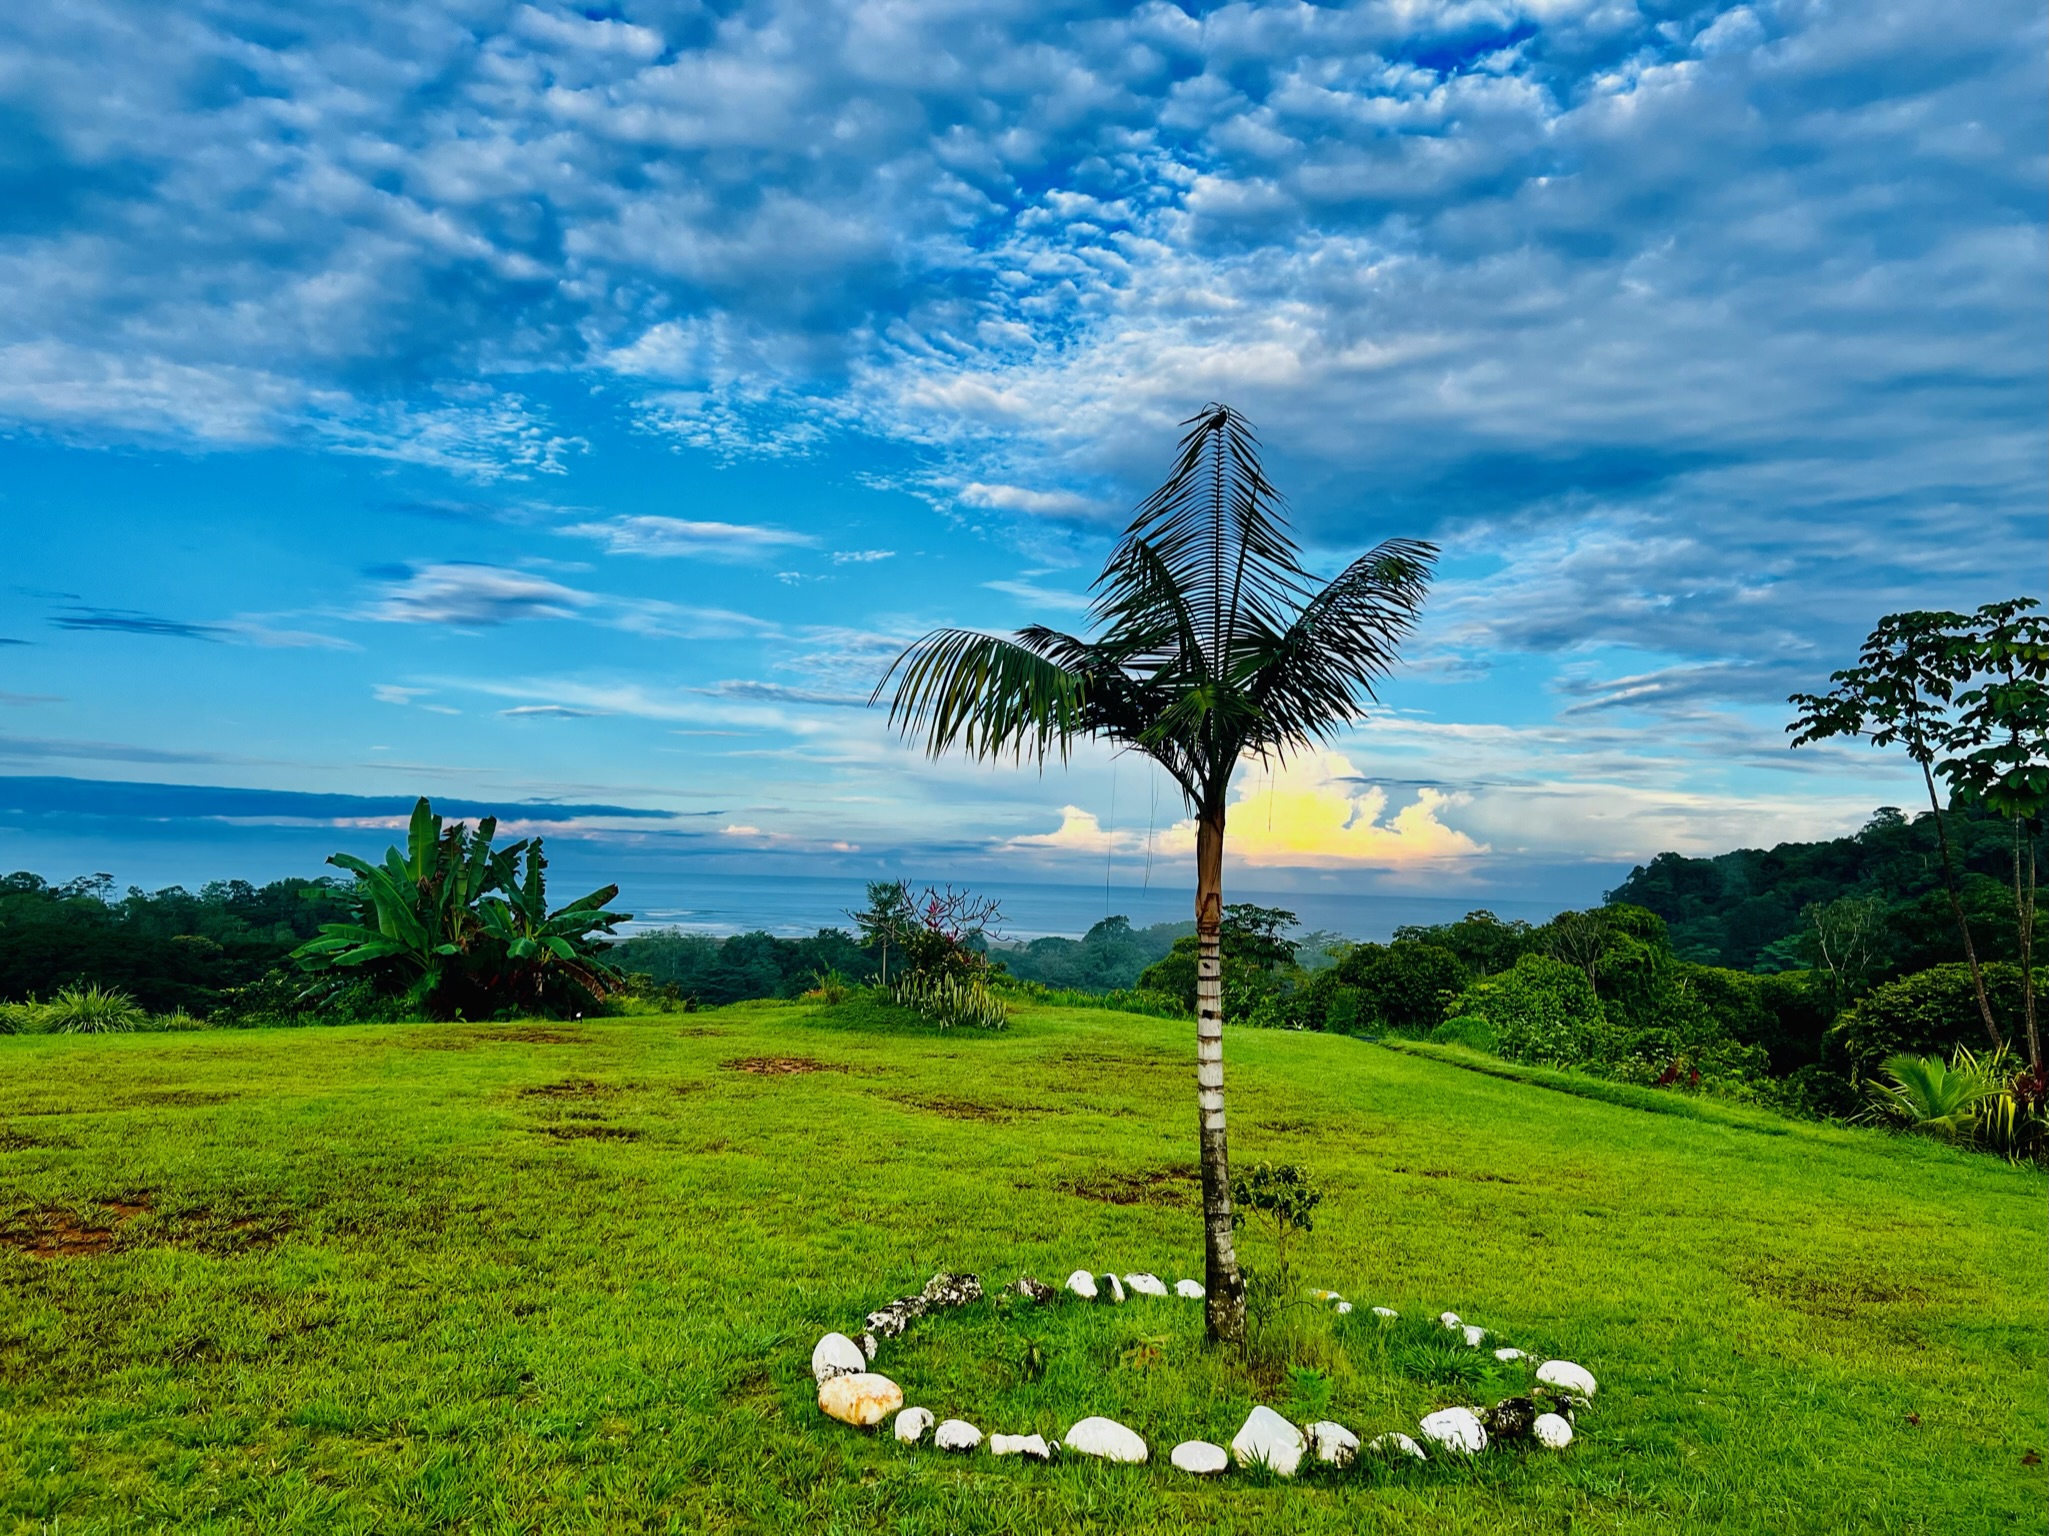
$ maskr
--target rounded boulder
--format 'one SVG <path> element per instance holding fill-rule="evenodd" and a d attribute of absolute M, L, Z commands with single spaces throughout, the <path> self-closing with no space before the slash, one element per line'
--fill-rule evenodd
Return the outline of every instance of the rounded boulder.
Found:
<path fill-rule="evenodd" d="M 872 1427 L 903 1407 L 903 1393 L 896 1383 L 879 1374 L 870 1372 L 858 1372 L 832 1376 L 820 1384 L 818 1399 L 821 1410 L 838 1421 L 862 1428 Z"/>

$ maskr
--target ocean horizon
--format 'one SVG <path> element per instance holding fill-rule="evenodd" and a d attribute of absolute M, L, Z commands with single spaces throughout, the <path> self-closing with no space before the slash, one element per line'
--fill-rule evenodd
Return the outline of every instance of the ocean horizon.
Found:
<path fill-rule="evenodd" d="M 616 906 L 634 914 L 628 933 L 670 928 L 716 936 L 761 930 L 780 937 L 805 937 L 824 927 L 852 928 L 847 912 L 864 904 L 865 880 L 861 877 L 726 874 L 700 870 L 668 876 L 645 872 L 629 875 Z M 1000 901 L 1002 912 L 1001 938 L 1013 942 L 1048 936 L 1078 937 L 1107 916 L 1124 915 L 1136 927 L 1193 920 L 1193 887 L 1174 882 L 1140 885 L 1055 883 L 979 878 L 957 883 Z M 1567 903 L 1480 895 L 1425 895 L 1260 889 L 1250 885 L 1226 891 L 1226 901 L 1245 901 L 1295 912 L 1303 931 L 1330 930 L 1357 941 L 1385 941 L 1399 926 L 1451 922 L 1480 907 L 1503 918 L 1542 923 Z"/>

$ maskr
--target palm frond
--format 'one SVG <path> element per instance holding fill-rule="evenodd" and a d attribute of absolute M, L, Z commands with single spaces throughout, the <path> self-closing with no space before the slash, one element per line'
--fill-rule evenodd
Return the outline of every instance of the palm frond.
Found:
<path fill-rule="evenodd" d="M 1083 675 L 1044 657 L 1017 641 L 963 629 L 942 629 L 930 633 L 903 650 L 871 694 L 871 704 L 880 700 L 894 678 L 896 685 L 889 707 L 889 723 L 907 737 L 922 737 L 928 754 L 936 756 L 958 744 L 975 757 L 1032 756 L 1041 761 L 1057 752 L 1063 759 L 1072 740 L 1082 732 L 1086 687 Z"/>
<path fill-rule="evenodd" d="M 1213 677 L 1227 668 L 1241 636 L 1279 633 L 1305 594 L 1306 578 L 1283 520 L 1283 501 L 1260 465 L 1258 441 L 1247 421 L 1230 407 L 1213 403 L 1183 424 L 1187 429 L 1169 477 L 1141 504 L 1098 582 L 1101 592 L 1091 617 L 1100 628 L 1116 630 L 1120 616 L 1153 616 L 1142 632 L 1157 630 L 1164 591 L 1170 591 L 1191 622 L 1206 669 Z"/>
<path fill-rule="evenodd" d="M 1259 713 L 1245 737 L 1249 749 L 1286 751 L 1290 742 L 1326 737 L 1357 718 L 1399 659 L 1399 647 L 1418 621 L 1436 558 L 1436 547 L 1420 540 L 1388 540 L 1358 559 L 1309 600 L 1293 623 L 1268 646 L 1247 646 L 1236 678 Z"/>

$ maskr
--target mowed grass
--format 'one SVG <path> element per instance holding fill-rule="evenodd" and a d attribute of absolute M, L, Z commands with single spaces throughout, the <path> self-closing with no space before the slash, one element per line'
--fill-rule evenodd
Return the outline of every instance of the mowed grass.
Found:
<path fill-rule="evenodd" d="M 943 1268 L 1059 1282 L 1074 1267 L 1200 1276 L 1190 1025 L 1090 1011 L 1026 1010 L 1005 1034 L 860 1031 L 807 1007 L 759 1004 L 708 1014 L 531 1026 L 411 1026 L 0 1042 L 0 1530 L 23 1532 L 1088 1531 L 2042 1531 L 2045 1389 L 2043 1176 L 1921 1142 L 1796 1124 L 1749 1112 L 1656 1113 L 1340 1038 L 1233 1031 L 1226 1040 L 1234 1155 L 1304 1162 L 1331 1190 L 1301 1264 L 1306 1279 L 1420 1319 L 1450 1308 L 1530 1351 L 1581 1361 L 1603 1384 L 1571 1450 L 1397 1467 L 1375 1461 L 1287 1486 L 1255 1473 L 1199 1485 L 1164 1465 L 1176 1438 L 1228 1440 L 1254 1399 L 1286 1407 L 1300 1381 L 1202 1349 L 1195 1303 L 982 1307 L 919 1326 L 878 1361 L 916 1401 L 994 1431 L 1060 1433 L 1087 1412 L 1122 1417 L 1154 1446 L 1148 1468 L 950 1458 L 830 1424 L 814 1408 L 810 1346 Z M 1359 1313 L 1302 1344 L 1335 1416 L 1365 1436 L 1403 1428 L 1431 1406 L 1490 1403 L 1528 1378 L 1437 1379 L 1415 1335 L 1382 1336 Z"/>

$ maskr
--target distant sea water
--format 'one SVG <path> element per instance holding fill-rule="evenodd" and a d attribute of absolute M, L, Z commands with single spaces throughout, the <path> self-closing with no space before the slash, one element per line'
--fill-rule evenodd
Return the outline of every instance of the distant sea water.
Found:
<path fill-rule="evenodd" d="M 635 914 L 629 932 L 668 927 L 717 936 L 758 930 L 785 937 L 806 936 L 824 927 L 851 927 L 846 912 L 865 904 L 863 878 L 724 874 L 700 870 L 672 877 L 642 871 L 626 876 L 617 906 Z M 978 878 L 971 883 L 975 892 L 1001 901 L 1004 936 L 1014 940 L 1053 935 L 1078 937 L 1106 916 L 1120 913 L 1138 927 L 1192 920 L 1193 891 L 1172 880 L 1148 886 L 1026 883 Z M 1543 922 L 1560 910 L 1561 903 L 1491 897 L 1358 894 L 1329 891 L 1265 891 L 1250 886 L 1226 889 L 1226 901 L 1247 901 L 1295 912 L 1304 930 L 1329 930 L 1359 941 L 1386 940 L 1398 926 L 1454 921 L 1483 906 L 1503 918 Z"/>

